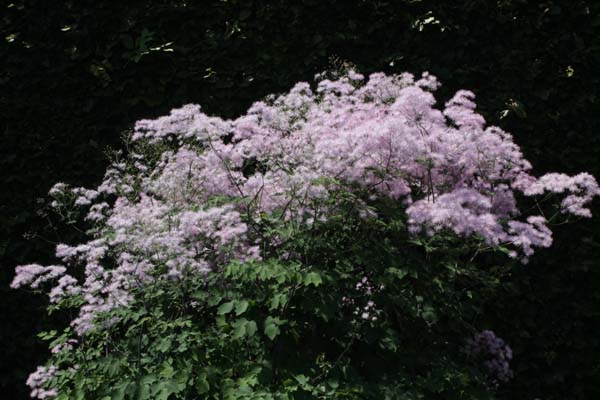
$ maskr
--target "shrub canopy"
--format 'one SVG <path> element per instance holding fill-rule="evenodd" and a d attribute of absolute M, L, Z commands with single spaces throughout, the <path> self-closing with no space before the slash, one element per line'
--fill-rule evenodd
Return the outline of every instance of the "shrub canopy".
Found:
<path fill-rule="evenodd" d="M 47 332 L 54 357 L 27 380 L 34 397 L 83 398 L 225 398 L 229 399 L 380 398 L 397 399 L 435 396 L 478 399 L 492 395 L 494 387 L 510 379 L 512 350 L 489 329 L 480 333 L 482 306 L 496 290 L 494 276 L 507 268 L 486 269 L 477 264 L 487 255 L 505 264 L 512 258 L 525 263 L 537 247 L 548 247 L 553 242 L 549 225 L 573 217 L 590 217 L 589 203 L 600 191 L 592 175 L 549 173 L 536 179 L 511 135 L 487 123 L 475 110 L 474 93 L 461 89 L 440 110 L 432 93 L 440 86 L 436 78 L 425 72 L 419 80 L 409 73 L 399 75 L 371 74 L 368 80 L 352 69 L 342 74 L 318 74 L 318 84 L 298 83 L 286 94 L 255 102 L 246 114 L 232 121 L 208 116 L 195 105 L 184 106 L 157 120 L 138 120 L 126 154 L 118 153 L 97 189 L 72 188 L 61 182 L 50 190 L 55 210 L 71 219 L 83 210 L 90 240 L 78 245 L 58 244 L 56 254 L 63 265 L 19 265 L 12 286 L 38 288 L 50 281 L 50 310 L 73 310 L 77 315 L 62 333 Z"/>

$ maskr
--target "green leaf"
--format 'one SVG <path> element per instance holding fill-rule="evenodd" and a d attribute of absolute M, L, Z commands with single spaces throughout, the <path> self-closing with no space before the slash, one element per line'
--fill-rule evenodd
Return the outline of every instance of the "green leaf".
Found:
<path fill-rule="evenodd" d="M 240 319 L 234 323 L 234 333 L 233 338 L 238 339 L 242 337 L 246 334 L 246 326 L 247 320 L 245 319 Z"/>
<path fill-rule="evenodd" d="M 38 337 L 43 340 L 50 340 L 54 339 L 57 335 L 57 331 L 56 330 L 52 330 L 50 331 L 42 332 L 38 334 Z"/>
<path fill-rule="evenodd" d="M 122 381 L 114 386 L 110 398 L 112 400 L 122 400 L 125 398 L 125 394 L 128 387 L 128 386 L 133 383 L 129 381 Z"/>
<path fill-rule="evenodd" d="M 246 334 L 249 336 L 254 336 L 257 331 L 257 325 L 255 321 L 248 321 L 246 325 Z"/>
<path fill-rule="evenodd" d="M 178 383 L 172 380 L 167 380 L 165 381 L 160 381 L 153 385 L 152 390 L 154 394 L 151 398 L 157 400 L 168 400 L 172 394 L 178 393 L 185 389 L 186 386 L 185 383 Z"/>
<path fill-rule="evenodd" d="M 235 301 L 232 301 L 224 303 L 218 308 L 217 313 L 218 315 L 222 315 L 227 314 L 231 312 L 234 306 Z"/>
<path fill-rule="evenodd" d="M 308 379 L 305 375 L 299 374 L 301 375 L 295 375 L 294 378 L 300 385 L 304 386 L 308 383 Z"/>
<path fill-rule="evenodd" d="M 244 313 L 248 308 L 249 303 L 245 300 L 244 300 L 236 302 L 235 311 L 236 316 L 238 316 Z"/>
<path fill-rule="evenodd" d="M 202 372 L 199 376 L 195 386 L 198 393 L 199 394 L 207 393 L 209 391 L 210 387 L 209 383 L 207 379 L 207 374 Z"/>
<path fill-rule="evenodd" d="M 275 294 L 271 300 L 269 309 L 272 310 L 285 306 L 288 300 L 288 298 L 287 294 L 283 293 L 277 293 L 279 294 Z"/>
<path fill-rule="evenodd" d="M 391 267 L 393 268 L 388 268 L 387 272 L 392 275 L 397 279 L 400 280 L 407 276 L 409 273 L 409 271 L 402 269 L 395 268 Z"/>
<path fill-rule="evenodd" d="M 174 370 L 172 365 L 168 363 L 164 363 L 163 366 L 162 370 L 160 372 L 160 376 L 166 378 L 171 378 L 174 374 L 175 371 Z"/>
<path fill-rule="evenodd" d="M 304 280 L 304 284 L 308 286 L 309 285 L 311 284 L 317 287 L 318 286 L 322 283 L 322 279 L 320 275 L 315 272 L 311 272 L 306 275 L 306 276 Z"/>
<path fill-rule="evenodd" d="M 280 330 L 276 322 L 273 318 L 269 316 L 265 321 L 264 333 L 270 340 L 274 340 L 274 339 L 280 332 Z"/>

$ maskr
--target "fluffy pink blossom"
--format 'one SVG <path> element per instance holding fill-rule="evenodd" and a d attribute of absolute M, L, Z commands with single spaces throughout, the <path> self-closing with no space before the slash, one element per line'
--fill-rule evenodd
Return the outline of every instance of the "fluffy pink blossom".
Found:
<path fill-rule="evenodd" d="M 39 366 L 36 371 L 29 375 L 26 384 L 32 389 L 31 394 L 31 398 L 46 399 L 50 399 L 56 397 L 58 393 L 56 389 L 46 389 L 45 387 L 48 381 L 54 377 L 58 371 L 57 367 L 53 366 L 47 367 Z"/>
<path fill-rule="evenodd" d="M 43 283 L 63 276 L 66 271 L 65 266 L 43 266 L 36 264 L 25 265 L 16 267 L 16 275 L 10 286 L 12 288 L 18 288 L 26 285 L 34 288 L 38 288 Z"/>

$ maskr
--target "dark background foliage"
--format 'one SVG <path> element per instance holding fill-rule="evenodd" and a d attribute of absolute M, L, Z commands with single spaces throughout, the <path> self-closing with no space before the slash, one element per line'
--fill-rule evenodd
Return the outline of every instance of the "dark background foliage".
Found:
<path fill-rule="evenodd" d="M 8 289 L 15 265 L 36 261 L 51 261 L 54 242 L 72 242 L 80 234 L 72 227 L 57 226 L 53 216 L 47 214 L 44 196 L 55 181 L 91 186 L 98 182 L 107 164 L 104 148 L 120 146 L 120 134 L 138 119 L 158 116 L 189 102 L 200 103 L 206 112 L 233 118 L 265 94 L 283 91 L 342 60 L 350 61 L 366 74 L 374 72 L 430 71 L 444 83 L 438 98 L 445 99 L 458 88 L 468 88 L 477 93 L 479 108 L 489 121 L 511 131 L 538 171 L 589 172 L 600 178 L 600 83 L 597 71 L 600 64 L 600 2 L 589 0 L 460 0 L 454 1 L 410 0 L 186 1 L 182 0 L 126 1 L 69 0 L 57 1 L 14 0 L 0 4 L 0 297 L 0 391 L 5 398 L 27 398 L 26 375 L 47 356 L 35 333 L 55 322 L 44 315 L 44 298 Z M 596 203 L 594 219 L 557 228 L 554 248 L 539 253 L 529 265 L 513 268 L 488 311 L 489 326 L 515 348 L 515 378 L 502 392 L 507 399 L 588 399 L 600 397 L 600 265 L 600 208 Z"/>

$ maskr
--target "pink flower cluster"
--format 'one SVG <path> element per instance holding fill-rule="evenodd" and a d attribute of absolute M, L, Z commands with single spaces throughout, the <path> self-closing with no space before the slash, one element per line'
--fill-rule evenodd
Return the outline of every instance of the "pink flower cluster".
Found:
<path fill-rule="evenodd" d="M 29 375 L 26 384 L 32 389 L 31 393 L 31 397 L 41 399 L 47 399 L 56 397 L 58 393 L 55 389 L 46 389 L 44 388 L 48 381 L 54 377 L 58 371 L 57 367 L 53 366 L 47 367 L 39 366 L 36 371 Z"/>
<path fill-rule="evenodd" d="M 462 89 L 443 107 L 437 107 L 433 92 L 440 86 L 436 78 L 426 73 L 418 79 L 409 73 L 391 76 L 375 72 L 367 80 L 354 70 L 336 80 L 321 79 L 315 87 L 301 81 L 290 92 L 254 103 L 246 114 L 232 121 L 205 115 L 197 105 L 187 105 L 157 119 L 138 121 L 133 137 L 135 151 L 125 160 L 116 162 L 107 170 L 104 181 L 94 190 L 57 185 L 50 191 L 58 207 L 64 198 L 73 199 L 73 206 L 89 209 L 86 219 L 95 225 L 90 242 L 74 246 L 58 245 L 57 254 L 65 266 L 20 265 L 11 287 L 30 286 L 36 288 L 49 280 L 57 281 L 49 294 L 53 303 L 72 295 L 82 296 L 84 303 L 72 324 L 79 335 L 101 326 L 95 322 L 99 313 L 130 304 L 131 288 L 162 279 L 200 278 L 209 270 L 218 271 L 227 261 L 259 259 L 266 240 L 257 227 L 264 218 L 307 227 L 325 221 L 337 210 L 330 194 L 341 191 L 357 193 L 356 209 L 363 218 L 377 218 L 377 211 L 368 202 L 384 196 L 405 207 L 411 233 L 432 235 L 444 230 L 466 237 L 477 237 L 490 246 L 512 245 L 514 257 L 530 257 L 536 247 L 547 247 L 553 242 L 544 215 L 520 216 L 516 195 L 535 196 L 547 193 L 565 196 L 560 205 L 563 212 L 589 218 L 589 204 L 600 192 L 594 177 L 584 173 L 572 177 L 555 173 L 536 178 L 530 174 L 531 166 L 509 134 L 487 123 L 475 110 L 474 93 Z M 86 273 L 81 280 L 67 273 L 67 267 L 81 266 Z M 266 247 L 277 247 L 276 239 Z"/>
<path fill-rule="evenodd" d="M 510 365 L 512 358 L 512 350 L 501 338 L 497 337 L 493 331 L 488 330 L 484 330 L 467 341 L 466 351 L 470 354 L 483 358 L 483 366 L 490 377 L 493 383 L 497 384 L 501 382 L 506 382 L 512 378 L 513 374 Z"/>
<path fill-rule="evenodd" d="M 367 276 L 363 276 L 355 286 L 355 292 L 353 296 L 342 296 L 342 302 L 343 304 L 353 309 L 352 314 L 357 318 L 368 321 L 375 322 L 378 320 L 382 310 L 378 308 L 377 304 L 371 298 L 385 288 L 384 285 L 375 286 Z M 359 320 L 355 318 L 354 322 L 358 322 Z"/>
<path fill-rule="evenodd" d="M 32 288 L 38 288 L 42 283 L 61 277 L 65 274 L 66 270 L 65 266 L 43 266 L 36 264 L 25 265 L 16 267 L 16 275 L 10 286 L 13 288 L 18 288 L 22 286 L 29 286 Z"/>

